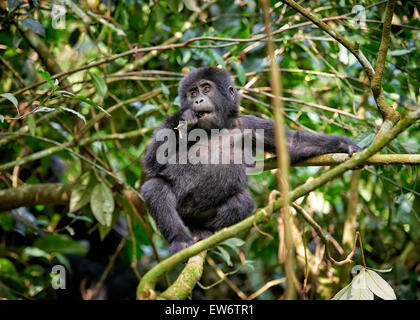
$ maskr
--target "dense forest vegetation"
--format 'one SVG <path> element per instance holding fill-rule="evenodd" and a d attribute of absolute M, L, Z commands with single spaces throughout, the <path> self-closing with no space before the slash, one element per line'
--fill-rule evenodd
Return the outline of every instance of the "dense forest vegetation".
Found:
<path fill-rule="evenodd" d="M 9 0 L 0 2 L 0 299 L 156 299 L 420 299 L 420 293 L 420 64 L 420 7 L 418 1 L 358 1 L 150 0 L 79 0 L 33 1 Z M 350 158 L 347 154 L 326 155 L 310 159 L 283 172 L 273 159 L 265 160 L 265 170 L 248 176 L 248 188 L 256 202 L 256 212 L 248 218 L 170 257 L 169 247 L 149 215 L 139 192 L 145 180 L 141 159 L 154 131 L 165 117 L 179 110 L 178 83 L 189 71 L 202 66 L 216 66 L 229 71 L 241 96 L 240 112 L 266 119 L 283 119 L 292 130 L 342 135 L 350 138 L 364 150 Z M 283 179 L 288 182 L 287 202 L 281 201 L 279 184 Z M 280 83 L 269 77 L 277 71 Z"/>

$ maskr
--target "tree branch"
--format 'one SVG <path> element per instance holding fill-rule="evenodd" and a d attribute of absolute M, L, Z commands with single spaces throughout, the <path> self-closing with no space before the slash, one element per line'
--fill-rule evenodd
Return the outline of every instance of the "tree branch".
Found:
<path fill-rule="evenodd" d="M 187 263 L 183 270 L 176 280 L 169 288 L 159 295 L 157 299 L 182 300 L 188 297 L 191 293 L 196 284 L 200 279 L 202 275 L 203 271 L 204 260 L 206 256 L 206 251 L 202 251 L 202 252 L 190 258 Z"/>
<path fill-rule="evenodd" d="M 373 165 L 377 166 L 382 165 L 392 165 L 396 164 L 415 165 L 420 165 L 420 154 L 376 154 L 368 158 L 364 163 L 364 165 Z M 298 167 L 303 166 L 331 166 L 338 165 L 350 159 L 349 155 L 345 153 L 336 153 L 332 154 L 327 154 L 315 157 L 301 162 L 294 165 Z M 264 170 L 271 170 L 277 168 L 276 162 L 276 158 L 272 157 L 264 160 Z"/>
<path fill-rule="evenodd" d="M 294 1 L 290 0 L 280 0 L 284 3 L 293 8 L 320 28 L 340 43 L 350 51 L 356 58 L 362 66 L 367 75 L 370 80 L 372 80 L 375 72 L 372 66 L 360 50 L 357 44 L 353 44 L 348 40 L 320 19 L 313 15 L 309 10 L 304 8 L 298 4 Z"/>
<path fill-rule="evenodd" d="M 383 26 L 382 35 L 376 67 L 376 72 L 371 82 L 371 86 L 374 97 L 378 108 L 383 118 L 384 122 L 376 136 L 375 140 L 380 138 L 383 135 L 384 127 L 393 125 L 400 120 L 400 115 L 392 106 L 388 106 L 385 100 L 382 88 L 382 77 L 385 67 L 386 57 L 390 42 L 390 35 L 395 4 L 395 0 L 389 0 L 387 3 L 386 12 Z"/>
<path fill-rule="evenodd" d="M 333 29 L 320 19 L 315 16 L 308 10 L 291 0 L 280 0 L 284 3 L 293 8 L 315 24 L 349 50 L 356 58 L 362 66 L 369 79 L 374 98 L 377 106 L 384 120 L 384 123 L 374 140 L 380 139 L 385 132 L 396 123 L 399 121 L 400 117 L 399 113 L 390 106 L 387 105 L 382 89 L 382 76 L 385 64 L 386 56 L 390 41 L 390 34 L 392 23 L 392 18 L 395 4 L 395 0 L 388 0 L 386 15 L 383 27 L 382 37 L 379 52 L 376 69 L 376 72 L 367 59 L 360 50 L 358 43 L 353 44 Z"/>
<path fill-rule="evenodd" d="M 326 249 L 326 255 L 327 259 L 336 265 L 340 266 L 351 262 L 351 258 L 355 252 L 355 245 L 353 249 L 344 260 L 338 261 L 333 258 L 330 251 L 329 246 L 331 244 L 336 245 L 336 242 L 331 240 L 330 236 L 324 233 L 323 229 L 321 227 L 304 209 L 295 203 L 292 204 L 298 214 L 300 215 L 310 224 L 324 244 Z M 354 243 L 357 241 L 355 239 Z"/>
<path fill-rule="evenodd" d="M 68 204 L 69 197 L 73 184 L 71 183 L 44 183 L 46 184 L 27 185 L 17 188 L 12 188 L 0 190 L 0 211 L 4 211 L 23 206 L 31 206 L 40 204 L 49 205 L 53 205 L 60 204 L 64 205 Z M 416 165 L 420 165 L 420 154 L 376 154 L 363 163 L 366 165 L 391 165 L 395 164 Z M 333 166 L 341 164 L 349 159 L 348 154 L 336 153 L 338 154 L 328 154 L 315 157 L 294 165 L 295 166 Z M 277 168 L 277 159 L 274 157 L 264 160 L 264 170 L 271 170 Z M 67 198 L 61 193 L 65 191 L 69 193 Z M 26 193 L 32 193 L 33 195 L 26 195 Z M 94 142 L 89 139 L 89 142 Z"/>
<path fill-rule="evenodd" d="M 5 211 L 23 206 L 28 206 L 28 207 L 40 204 L 57 205 L 67 205 L 70 199 L 70 196 L 73 184 L 71 183 L 44 183 L 46 184 L 27 185 L 17 188 L 13 188 L 0 190 L 0 212 Z"/>

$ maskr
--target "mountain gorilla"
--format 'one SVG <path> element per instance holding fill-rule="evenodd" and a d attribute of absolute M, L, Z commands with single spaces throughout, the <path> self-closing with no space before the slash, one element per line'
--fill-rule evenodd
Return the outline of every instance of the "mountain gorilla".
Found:
<path fill-rule="evenodd" d="M 187 247 L 197 241 L 209 236 L 215 231 L 239 222 L 253 212 L 255 205 L 250 193 L 246 189 L 246 164 L 194 163 L 186 155 L 194 145 L 201 143 L 182 135 L 179 130 L 181 121 L 187 122 L 188 134 L 195 127 L 209 132 L 218 129 L 225 129 L 229 132 L 235 129 L 243 132 L 250 128 L 254 142 L 258 137 L 255 129 L 264 129 L 263 140 L 264 151 L 276 154 L 274 127 L 273 121 L 263 119 L 250 115 L 239 115 L 238 105 L 241 100 L 228 72 L 214 67 L 203 67 L 190 72 L 180 83 L 178 90 L 181 104 L 181 110 L 166 118 L 154 136 L 153 141 L 148 145 L 143 161 L 143 169 L 149 179 L 142 186 L 141 193 L 158 228 L 170 245 L 170 250 L 172 254 Z M 287 141 L 290 160 L 293 164 L 314 156 L 330 153 L 342 152 L 350 154 L 362 150 L 347 137 L 330 135 L 320 135 L 299 131 L 293 133 L 287 129 Z M 174 138 L 176 147 L 172 153 L 179 163 L 162 163 L 157 160 L 159 149 L 166 142 L 156 137 L 160 129 L 170 130 Z M 213 137 L 204 142 L 210 157 L 219 151 L 219 147 L 214 148 L 211 144 Z M 183 139 L 188 140 L 185 150 L 178 149 Z M 182 163 L 181 158 L 188 159 Z"/>

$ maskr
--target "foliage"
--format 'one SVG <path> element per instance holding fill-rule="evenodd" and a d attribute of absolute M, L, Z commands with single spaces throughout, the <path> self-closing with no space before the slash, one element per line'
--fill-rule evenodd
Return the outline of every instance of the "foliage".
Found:
<path fill-rule="evenodd" d="M 259 41 L 265 32 L 259 1 L 210 1 L 173 0 L 151 1 L 65 1 L 64 29 L 57 28 L 52 1 L 10 1 L 0 3 L 0 191 L 27 185 L 40 185 L 40 192 L 47 182 L 72 183 L 66 205 L 49 195 L 43 203 L 0 211 L 0 298 L 53 299 L 58 297 L 50 284 L 49 267 L 58 262 L 68 267 L 70 255 L 89 257 L 105 249 L 118 221 L 125 221 L 126 231 L 120 252 L 112 245 L 101 263 L 106 267 L 113 252 L 129 272 L 142 275 L 154 265 L 157 259 L 169 256 L 168 248 L 144 208 L 133 200 L 144 178 L 140 160 L 154 129 L 168 115 L 178 110 L 177 83 L 188 70 L 204 65 L 221 66 L 230 71 L 242 96 L 241 113 L 273 119 L 269 85 L 269 65 L 264 41 Z M 273 28 L 282 81 L 286 122 L 292 128 L 350 136 L 363 148 L 373 141 L 382 121 L 362 67 L 347 49 L 285 4 L 271 0 Z M 352 249 L 342 242 L 344 229 L 358 230 L 363 238 L 364 257 L 368 266 L 376 269 L 393 268 L 384 277 L 393 289 L 398 299 L 420 299 L 420 191 L 418 166 L 391 165 L 365 168 L 358 179 L 357 221 L 348 221 L 352 173 L 347 173 L 306 196 L 300 203 L 329 235 L 342 244 L 345 252 L 334 251 L 334 255 L 344 257 Z M 270 281 L 278 281 L 255 297 L 263 299 L 278 299 L 284 292 L 284 267 L 279 258 L 280 227 L 277 219 L 272 219 L 261 229 L 256 229 L 221 244 L 208 254 L 217 264 L 206 264 L 198 293 L 214 299 L 236 299 L 250 296 Z M 386 102 L 403 115 L 418 108 L 420 87 L 420 29 L 419 10 L 414 1 L 399 1 L 396 6 L 382 86 Z M 330 299 L 350 282 L 350 269 L 346 266 L 334 266 L 325 259 L 325 249 L 319 237 L 307 223 L 296 214 L 295 244 L 297 253 L 296 273 L 302 286 L 299 298 Z M 357 45 L 374 66 L 381 41 L 385 2 L 365 1 L 366 27 L 361 26 L 353 18 L 352 9 L 356 1 L 316 1 L 300 2 L 319 18 L 329 18 L 328 25 Z M 276 177 L 271 170 L 249 176 L 249 188 L 259 208 L 266 206 L 271 192 L 277 188 Z M 418 123 L 404 132 L 384 149 L 386 153 L 420 153 L 420 132 Z M 291 188 L 295 187 L 325 171 L 324 167 L 291 167 Z M 356 251 L 353 261 L 361 262 L 361 251 Z M 172 282 L 180 270 L 174 270 L 168 276 Z M 228 277 L 220 282 L 220 270 Z M 369 268 L 364 274 L 377 274 Z"/>

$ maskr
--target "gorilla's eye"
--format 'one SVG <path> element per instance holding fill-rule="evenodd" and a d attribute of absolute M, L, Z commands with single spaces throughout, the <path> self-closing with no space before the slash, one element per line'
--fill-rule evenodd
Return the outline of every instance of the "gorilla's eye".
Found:
<path fill-rule="evenodd" d="M 229 91 L 232 95 L 233 97 L 234 93 L 234 89 L 231 85 L 229 88 Z"/>
<path fill-rule="evenodd" d="M 193 98 L 197 96 L 197 90 L 192 90 L 190 93 L 191 97 L 193 97 Z"/>
<path fill-rule="evenodd" d="M 203 89 L 204 93 L 208 93 L 209 92 L 211 88 L 210 89 L 210 84 L 209 86 L 208 84 L 204 86 Z"/>

